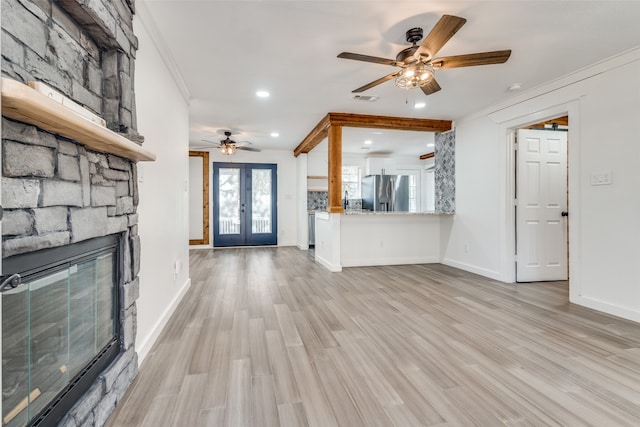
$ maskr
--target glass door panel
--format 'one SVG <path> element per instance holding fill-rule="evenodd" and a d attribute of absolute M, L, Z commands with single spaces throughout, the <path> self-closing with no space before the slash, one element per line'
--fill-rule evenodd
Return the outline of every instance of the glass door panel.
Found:
<path fill-rule="evenodd" d="M 240 246 L 273 245 L 277 244 L 277 165 L 273 164 L 222 163 L 214 163 L 213 185 L 214 189 L 214 246 L 218 247 L 229 246 Z"/>
<path fill-rule="evenodd" d="M 3 425 L 25 426 L 30 419 L 28 409 L 30 401 L 40 392 L 31 393 L 29 378 L 29 344 L 30 339 L 29 328 L 29 294 L 27 286 L 22 286 L 2 293 L 2 411 Z"/>
<path fill-rule="evenodd" d="M 217 224 L 217 228 L 222 235 L 236 235 L 240 234 L 240 216 L 241 212 L 240 205 L 240 168 L 219 168 L 219 181 L 218 192 L 219 214 Z"/>
<path fill-rule="evenodd" d="M 272 233 L 272 171 L 269 169 L 252 169 L 252 234 L 265 233 Z"/>

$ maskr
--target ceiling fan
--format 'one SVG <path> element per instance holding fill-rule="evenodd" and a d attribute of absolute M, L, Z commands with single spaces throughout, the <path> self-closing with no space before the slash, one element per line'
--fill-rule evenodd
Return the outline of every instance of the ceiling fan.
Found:
<path fill-rule="evenodd" d="M 241 150 L 255 152 L 259 152 L 262 150 L 252 147 L 244 146 L 238 144 L 250 144 L 248 141 L 238 142 L 235 141 L 230 138 L 233 133 L 231 130 L 223 130 L 218 130 L 218 133 L 224 134 L 226 138 L 219 142 L 219 149 L 221 153 L 226 155 L 230 155 L 234 154 L 236 150 Z M 214 143 L 216 142 L 211 141 L 203 140 L 205 142 Z"/>
<path fill-rule="evenodd" d="M 338 58 L 348 59 L 400 67 L 399 71 L 389 74 L 352 91 L 354 93 L 360 93 L 394 78 L 397 86 L 407 89 L 418 87 L 427 95 L 433 94 L 441 89 L 434 76 L 435 70 L 472 66 L 505 63 L 509 58 L 512 50 L 504 50 L 453 56 L 434 58 L 437 53 L 456 32 L 466 23 L 466 19 L 450 15 L 443 15 L 420 45 L 416 43 L 423 38 L 423 28 L 411 28 L 406 33 L 406 40 L 413 45 L 397 53 L 396 60 L 346 52 L 339 53 Z"/>

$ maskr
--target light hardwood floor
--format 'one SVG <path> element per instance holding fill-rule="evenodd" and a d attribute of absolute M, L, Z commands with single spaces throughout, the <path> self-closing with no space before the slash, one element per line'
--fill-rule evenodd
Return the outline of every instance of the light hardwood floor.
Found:
<path fill-rule="evenodd" d="M 107 425 L 111 426 L 481 426 L 561 425 L 566 426 L 640 426 L 640 325 L 569 304 L 566 282 L 511 285 L 498 282 L 441 265 L 417 265 L 344 269 L 343 273 L 330 273 L 296 248 L 191 250 L 191 288 L 140 369 L 139 376 Z"/>

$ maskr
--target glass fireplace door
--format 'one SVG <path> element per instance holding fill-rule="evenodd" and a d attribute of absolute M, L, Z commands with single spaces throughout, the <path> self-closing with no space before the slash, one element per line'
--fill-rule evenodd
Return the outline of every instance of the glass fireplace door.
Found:
<path fill-rule="evenodd" d="M 25 276 L 19 286 L 2 291 L 2 426 L 26 426 L 41 413 L 45 412 L 48 406 L 69 388 L 71 384 L 103 349 L 113 341 L 117 334 L 115 252 L 93 254 L 88 257 L 81 257 L 35 274 Z"/>

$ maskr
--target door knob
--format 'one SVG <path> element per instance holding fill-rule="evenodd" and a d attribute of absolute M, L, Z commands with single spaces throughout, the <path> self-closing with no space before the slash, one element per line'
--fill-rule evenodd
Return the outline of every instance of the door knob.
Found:
<path fill-rule="evenodd" d="M 562 211 L 561 214 L 562 217 L 568 217 L 569 215 L 570 214 L 566 211 Z"/>

